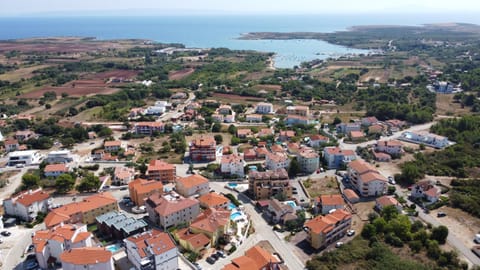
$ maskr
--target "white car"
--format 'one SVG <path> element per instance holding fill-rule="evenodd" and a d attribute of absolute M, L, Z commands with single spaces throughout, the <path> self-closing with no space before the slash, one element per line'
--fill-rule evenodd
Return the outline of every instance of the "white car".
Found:
<path fill-rule="evenodd" d="M 338 248 L 344 245 L 344 242 L 337 242 L 335 246 L 337 248 Z"/>
<path fill-rule="evenodd" d="M 347 236 L 353 236 L 355 234 L 355 230 L 352 229 L 347 231 Z"/>

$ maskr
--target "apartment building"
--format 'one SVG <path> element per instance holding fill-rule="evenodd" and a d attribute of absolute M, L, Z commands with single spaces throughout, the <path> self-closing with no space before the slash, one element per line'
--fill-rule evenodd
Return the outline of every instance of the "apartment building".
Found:
<path fill-rule="evenodd" d="M 314 249 L 318 249 L 326 247 L 330 244 L 334 242 L 338 239 L 345 235 L 348 229 L 350 229 L 352 220 L 352 215 L 348 212 L 344 210 L 340 209 L 324 216 L 318 216 L 312 219 L 307 221 L 304 226 L 308 228 L 308 233 L 307 240 L 311 245 Z"/>
<path fill-rule="evenodd" d="M 189 198 L 185 198 L 173 192 L 164 195 L 163 196 L 157 193 L 152 194 L 145 202 L 146 209 L 150 220 L 164 229 L 183 223 L 189 223 L 197 217 L 200 212 L 200 206 L 198 200 Z"/>
<path fill-rule="evenodd" d="M 387 180 L 384 176 L 380 174 L 378 170 L 370 164 L 362 160 L 355 160 L 347 164 L 347 173 L 353 187 L 359 192 L 360 196 L 365 197 L 378 196 L 382 195 L 386 192 L 387 186 Z"/>
<path fill-rule="evenodd" d="M 216 142 L 213 136 L 206 135 L 202 135 L 191 142 L 189 147 L 190 151 L 190 156 L 192 161 L 199 162 L 204 162 L 215 161 L 217 156 Z"/>
<path fill-rule="evenodd" d="M 289 199 L 292 195 L 292 187 L 290 183 L 287 171 L 283 167 L 282 169 L 272 170 L 263 172 L 253 171 L 249 173 L 249 190 L 256 200 L 268 199 L 277 195 L 278 194 L 282 194 Z"/>
<path fill-rule="evenodd" d="M 145 200 L 151 195 L 156 192 L 163 194 L 163 186 L 162 182 L 151 180 L 150 181 L 138 178 L 128 184 L 129 188 L 129 194 L 132 200 L 136 206 L 142 206 L 145 204 Z"/>
<path fill-rule="evenodd" d="M 244 171 L 245 161 L 239 155 L 235 154 L 230 154 L 232 155 L 223 155 L 221 161 L 221 172 L 225 174 L 236 175 L 239 177 L 243 178 L 245 174 Z"/>
<path fill-rule="evenodd" d="M 134 126 L 134 130 L 136 134 L 151 135 L 155 132 L 163 133 L 165 127 L 164 123 L 160 122 L 136 122 Z"/>
<path fill-rule="evenodd" d="M 105 248 L 101 247 L 84 247 L 80 248 L 76 248 L 63 252 L 60 256 L 60 260 L 62 264 L 62 270 L 77 270 L 81 269 L 96 270 L 113 270 L 115 269 L 113 261 L 113 253 Z"/>
<path fill-rule="evenodd" d="M 196 174 L 191 176 L 183 177 L 179 178 L 176 182 L 176 191 L 181 195 L 185 197 L 188 197 L 196 195 L 201 195 L 205 194 L 209 192 L 209 180 L 201 175 Z"/>
<path fill-rule="evenodd" d="M 275 170 L 283 168 L 288 168 L 291 160 L 287 154 L 283 152 L 276 152 L 274 153 L 268 153 L 266 156 L 266 160 L 265 164 L 267 169 L 271 170 Z"/>
<path fill-rule="evenodd" d="M 50 195 L 42 190 L 41 188 L 37 188 L 39 189 L 25 191 L 15 195 L 3 201 L 3 206 L 5 213 L 10 216 L 14 216 L 24 221 L 30 222 L 36 218 L 39 212 L 47 213 L 51 201 L 50 199 Z"/>
<path fill-rule="evenodd" d="M 352 150 L 342 150 L 341 148 L 337 147 L 325 147 L 323 153 L 323 158 L 326 162 L 329 169 L 335 169 L 340 168 L 346 164 L 356 159 L 356 155 L 354 151 Z"/>
<path fill-rule="evenodd" d="M 329 213 L 333 210 L 342 209 L 344 209 L 345 205 L 345 202 L 341 194 L 329 194 L 327 195 L 321 195 L 316 198 L 315 197 L 314 207 L 314 211 L 316 214 L 320 214 L 324 215 Z"/>
<path fill-rule="evenodd" d="M 311 148 L 305 147 L 301 147 L 297 155 L 297 160 L 300 166 L 303 173 L 311 174 L 317 170 L 318 170 L 320 163 L 319 156 L 315 150 Z"/>
<path fill-rule="evenodd" d="M 176 178 L 176 166 L 172 164 L 170 164 L 161 160 L 151 160 L 147 168 L 146 175 L 148 179 L 160 181 L 165 182 L 163 183 L 170 182 L 174 182 Z"/>
<path fill-rule="evenodd" d="M 273 113 L 273 104 L 269 103 L 261 102 L 256 105 L 255 112 L 259 114 L 269 114 Z"/>

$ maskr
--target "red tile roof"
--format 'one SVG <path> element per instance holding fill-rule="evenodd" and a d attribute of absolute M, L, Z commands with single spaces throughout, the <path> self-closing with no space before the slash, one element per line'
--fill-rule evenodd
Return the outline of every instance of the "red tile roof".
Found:
<path fill-rule="evenodd" d="M 172 214 L 193 206 L 200 203 L 196 199 L 184 198 L 183 197 L 176 199 L 172 200 L 166 199 L 158 194 L 159 193 L 154 193 L 147 199 L 155 205 L 155 211 L 161 216 L 168 216 Z"/>
<path fill-rule="evenodd" d="M 132 236 L 127 238 L 126 240 L 134 243 L 137 248 L 136 249 L 141 259 L 148 256 L 147 251 L 151 252 L 155 255 L 159 255 L 176 248 L 175 244 L 168 234 L 169 233 L 162 232 L 158 230 L 153 229 L 153 230 Z"/>
<path fill-rule="evenodd" d="M 186 177 L 179 178 L 177 181 L 177 184 L 181 184 L 183 187 L 188 188 L 194 187 L 197 186 L 208 183 L 209 182 L 208 179 L 200 175 L 196 174 L 194 175 L 193 175 Z"/>
<path fill-rule="evenodd" d="M 344 204 L 344 201 L 342 195 L 338 194 L 331 194 L 329 195 L 320 195 L 318 199 L 318 200 L 322 205 L 326 205 L 330 206 L 335 205 L 340 205 Z"/>
<path fill-rule="evenodd" d="M 148 166 L 148 171 L 162 171 L 171 170 L 175 170 L 175 166 L 164 161 L 160 160 L 151 160 Z"/>
<path fill-rule="evenodd" d="M 50 164 L 45 167 L 44 170 L 45 173 L 50 172 L 68 172 L 68 168 L 65 164 L 61 163 L 63 164 Z"/>
<path fill-rule="evenodd" d="M 112 259 L 112 252 L 111 252 L 104 248 L 96 247 L 86 247 L 82 248 L 74 248 L 70 250 L 64 252 L 60 255 L 60 259 L 62 262 L 77 265 L 93 265 L 101 263 L 106 263 Z"/>
<path fill-rule="evenodd" d="M 224 196 L 220 194 L 218 194 L 214 192 L 210 192 L 208 193 L 203 195 L 198 198 L 201 204 L 205 205 L 208 207 L 214 207 L 218 206 L 223 205 L 229 202 L 229 200 Z"/>
<path fill-rule="evenodd" d="M 40 189 L 38 189 L 34 191 L 25 191 L 18 194 L 10 198 L 11 199 L 23 205 L 28 207 L 29 206 L 36 202 L 41 202 L 41 201 L 49 199 L 50 195 Z"/>

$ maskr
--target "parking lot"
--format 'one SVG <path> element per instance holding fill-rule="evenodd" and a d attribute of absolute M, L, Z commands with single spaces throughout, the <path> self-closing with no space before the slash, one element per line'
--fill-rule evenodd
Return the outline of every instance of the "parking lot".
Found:
<path fill-rule="evenodd" d="M 31 236 L 33 232 L 44 228 L 42 223 L 31 229 L 25 228 L 22 226 L 15 226 L 3 229 L 2 231 L 7 231 L 12 234 L 8 236 L 1 236 L 2 242 L 0 245 L 0 258 L 3 264 L 1 269 L 24 269 L 22 263 L 24 259 L 22 257 L 27 249 L 27 248 L 31 243 Z"/>

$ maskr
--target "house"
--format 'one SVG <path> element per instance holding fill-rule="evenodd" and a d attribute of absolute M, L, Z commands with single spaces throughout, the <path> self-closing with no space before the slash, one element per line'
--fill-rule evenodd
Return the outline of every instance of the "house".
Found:
<path fill-rule="evenodd" d="M 369 125 L 367 133 L 370 135 L 375 135 L 373 134 L 379 135 L 383 134 L 386 130 L 385 126 L 380 124 L 375 124 L 370 126 Z"/>
<path fill-rule="evenodd" d="M 216 142 L 213 136 L 207 136 L 209 135 L 204 136 L 202 135 L 191 142 L 189 147 L 190 151 L 190 156 L 193 162 L 199 162 L 201 161 L 206 162 L 215 161 L 217 156 Z"/>
<path fill-rule="evenodd" d="M 199 201 L 195 199 L 187 198 L 182 197 L 174 192 L 170 192 L 170 193 L 162 195 L 155 193 L 148 197 L 145 204 L 149 218 L 153 223 L 158 225 L 165 229 L 183 223 L 189 223 L 197 217 L 200 212 L 200 208 Z"/>
<path fill-rule="evenodd" d="M 211 241 L 205 234 L 201 233 L 194 233 L 190 232 L 189 228 L 184 228 L 174 232 L 174 236 L 184 250 L 194 252 L 197 254 L 201 254 L 205 253 L 205 251 L 211 247 Z"/>
<path fill-rule="evenodd" d="M 356 158 L 355 152 L 352 150 L 342 150 L 341 148 L 337 147 L 325 147 L 323 153 L 323 157 L 326 162 L 329 169 L 334 169 L 339 168 L 351 161 L 355 160 Z"/>
<path fill-rule="evenodd" d="M 343 195 L 348 202 L 353 203 L 351 204 L 358 203 L 360 200 L 360 198 L 354 190 L 350 189 L 344 189 L 343 194 Z"/>
<path fill-rule="evenodd" d="M 266 160 L 265 164 L 266 168 L 270 170 L 274 170 L 284 168 L 288 168 L 290 164 L 290 159 L 286 153 L 282 152 L 276 152 L 272 153 L 268 153 L 266 156 Z"/>
<path fill-rule="evenodd" d="M 88 133 L 88 138 L 91 139 L 96 139 L 98 137 L 96 133 L 97 132 L 91 131 L 89 132 Z"/>
<path fill-rule="evenodd" d="M 244 138 L 251 137 L 253 136 L 253 132 L 249 129 L 237 129 L 237 137 L 240 138 Z"/>
<path fill-rule="evenodd" d="M 45 160 L 46 160 L 46 162 L 50 164 L 55 163 L 68 163 L 73 161 L 74 159 L 73 155 L 71 154 L 70 150 L 60 150 L 56 151 L 53 151 L 49 152 Z"/>
<path fill-rule="evenodd" d="M 267 154 L 270 152 L 264 147 L 258 147 L 256 148 L 255 149 L 257 159 L 265 159 Z"/>
<path fill-rule="evenodd" d="M 267 212 L 270 218 L 273 223 L 284 223 L 284 218 L 285 218 L 287 214 L 296 214 L 295 210 L 291 205 L 287 204 L 281 202 L 276 199 L 273 199 L 269 200 L 268 205 Z"/>
<path fill-rule="evenodd" d="M 440 190 L 434 185 L 433 181 L 427 180 L 423 181 L 421 181 L 413 185 L 411 192 L 411 197 L 415 199 L 417 199 L 421 198 L 425 199 L 430 203 L 434 203 L 438 201 L 440 196 Z"/>
<path fill-rule="evenodd" d="M 192 233 L 201 233 L 207 236 L 210 240 L 212 246 L 216 246 L 219 240 L 225 236 L 228 232 L 230 228 L 230 216 L 231 212 L 229 210 L 225 210 L 212 208 L 208 208 L 203 212 L 190 224 L 189 228 Z"/>
<path fill-rule="evenodd" d="M 151 160 L 147 168 L 146 175 L 147 178 L 151 180 L 155 180 L 165 182 L 163 183 L 170 182 L 174 182 L 176 179 L 176 166 L 172 164 L 170 164 L 161 160 Z"/>
<path fill-rule="evenodd" d="M 163 133 L 165 128 L 165 127 L 164 123 L 160 122 L 138 122 L 134 124 L 134 130 L 136 134 L 149 135 L 151 136 L 154 132 Z"/>
<path fill-rule="evenodd" d="M 298 155 L 300 151 L 301 147 L 299 143 L 291 142 L 290 141 L 287 145 L 287 152 L 292 155 Z"/>
<path fill-rule="evenodd" d="M 392 155 L 400 156 L 403 152 L 402 146 L 403 146 L 401 142 L 397 140 L 389 140 L 385 141 L 377 141 L 377 142 L 374 146 L 375 151 L 380 152 L 386 153 Z"/>
<path fill-rule="evenodd" d="M 16 131 L 14 137 L 19 141 L 26 141 L 30 139 L 34 139 L 38 138 L 37 134 L 34 132 L 30 130 L 22 130 L 24 131 L 18 130 L 20 131 Z"/>
<path fill-rule="evenodd" d="M 329 142 L 329 138 L 325 136 L 319 135 L 312 135 L 314 136 L 310 136 L 309 146 L 317 148 L 321 146 L 321 145 Z"/>
<path fill-rule="evenodd" d="M 220 123 L 224 122 L 224 115 L 216 113 L 211 115 L 213 121 L 216 122 L 220 122 Z"/>
<path fill-rule="evenodd" d="M 270 128 L 263 128 L 257 133 L 257 137 L 261 138 L 262 137 L 270 136 L 274 135 L 274 131 Z"/>
<path fill-rule="evenodd" d="M 124 240 L 125 248 L 128 260 L 134 265 L 135 269 L 169 270 L 174 270 L 179 269 L 178 258 L 178 250 L 174 242 L 171 238 L 168 233 L 153 229 L 153 230 L 134 235 Z"/>
<path fill-rule="evenodd" d="M 286 109 L 287 115 L 295 115 L 302 116 L 306 117 L 309 116 L 309 107 L 307 106 L 288 106 Z"/>
<path fill-rule="evenodd" d="M 308 228 L 308 233 L 307 240 L 314 249 L 319 249 L 325 247 L 334 242 L 345 235 L 348 229 L 350 229 L 352 220 L 352 215 L 348 212 L 342 209 L 338 209 L 325 216 L 318 216 L 312 219 L 307 221 L 304 226 Z"/>
<path fill-rule="evenodd" d="M 258 114 L 250 114 L 246 115 L 246 122 L 257 123 L 263 122 L 262 121 L 262 115 Z"/>
<path fill-rule="evenodd" d="M 217 110 L 217 113 L 224 115 L 228 115 L 232 113 L 233 111 L 231 106 L 229 105 L 220 105 Z"/>
<path fill-rule="evenodd" d="M 244 149 L 243 153 L 243 157 L 246 162 L 251 161 L 252 161 L 256 160 L 257 156 L 256 155 L 256 151 L 254 149 L 250 148 L 248 149 Z"/>
<path fill-rule="evenodd" d="M 290 198 L 292 195 L 292 187 L 290 183 L 287 171 L 283 168 L 279 169 L 262 172 L 256 171 L 251 171 L 249 174 L 249 185 L 248 189 L 253 195 L 255 200 L 268 199 L 277 195 L 281 194 L 287 198 Z"/>
<path fill-rule="evenodd" d="M 390 120 L 386 120 L 385 122 L 389 128 L 390 131 L 393 132 L 397 132 L 401 130 L 402 129 L 407 126 L 407 123 L 404 121 L 403 121 L 396 119 L 392 119 Z"/>
<path fill-rule="evenodd" d="M 96 149 L 93 151 L 92 158 L 94 160 L 103 160 L 105 155 L 105 150 L 103 149 Z"/>
<path fill-rule="evenodd" d="M 448 140 L 448 138 L 434 134 L 426 132 L 417 133 L 413 132 L 403 132 L 398 139 L 404 141 L 420 144 L 424 144 L 424 145 L 439 149 L 444 148 L 453 144 L 453 143 Z"/>
<path fill-rule="evenodd" d="M 56 262 L 60 262 L 60 257 L 63 252 L 74 248 L 91 247 L 93 244 L 92 240 L 93 236 L 91 233 L 87 231 L 87 226 L 83 224 L 61 224 L 50 229 L 42 230 L 32 233 L 32 243 L 34 247 L 34 251 L 38 264 L 42 269 L 46 269 Z"/>
<path fill-rule="evenodd" d="M 269 114 L 273 113 L 273 105 L 270 103 L 261 102 L 256 105 L 255 112 L 259 114 Z"/>
<path fill-rule="evenodd" d="M 302 172 L 305 173 L 309 174 L 315 172 L 319 167 L 319 156 L 315 150 L 311 148 L 305 147 L 301 147 L 297 155 L 297 160 Z"/>
<path fill-rule="evenodd" d="M 47 213 L 51 201 L 50 199 L 50 195 L 42 190 L 43 189 L 39 188 L 35 190 L 24 191 L 10 197 L 10 198 L 3 200 L 3 207 L 6 215 L 13 216 L 18 218 L 24 221 L 30 222 L 36 218 L 39 212 Z"/>
<path fill-rule="evenodd" d="M 148 225 L 144 219 L 136 219 L 132 217 L 128 217 L 124 214 L 117 211 L 111 211 L 95 218 L 97 226 L 98 231 L 103 235 L 108 237 L 110 236 L 117 240 L 121 240 L 132 235 L 146 231 Z"/>
<path fill-rule="evenodd" d="M 51 228 L 62 223 L 68 223 L 75 224 L 73 223 L 93 224 L 95 221 L 95 217 L 111 211 L 118 211 L 117 199 L 107 192 L 98 193 L 85 198 L 81 201 L 73 202 L 51 210 L 46 217 L 44 222 L 47 228 Z"/>
<path fill-rule="evenodd" d="M 136 107 L 138 108 L 131 108 L 129 113 L 128 117 L 133 118 L 135 118 L 145 114 L 145 109 L 140 107 Z"/>
<path fill-rule="evenodd" d="M 309 125 L 314 123 L 314 121 L 305 116 L 297 115 L 287 115 L 287 117 L 285 119 L 285 123 L 288 125 L 299 125 L 297 124 L 305 125 Z"/>
<path fill-rule="evenodd" d="M 376 209 L 380 212 L 386 207 L 390 206 L 394 206 L 400 213 L 402 211 L 402 207 L 401 205 L 394 197 L 385 195 L 376 199 L 375 204 L 375 209 Z"/>
<path fill-rule="evenodd" d="M 209 180 L 201 175 L 196 174 L 191 176 L 183 177 L 179 178 L 176 182 L 176 191 L 181 195 L 185 197 L 188 197 L 196 195 L 201 195 L 205 194 L 209 192 Z"/>
<path fill-rule="evenodd" d="M 166 112 L 168 108 L 168 107 L 172 107 L 170 103 L 169 105 L 167 101 L 156 101 L 154 105 L 147 108 L 145 112 L 146 115 L 160 115 Z"/>
<path fill-rule="evenodd" d="M 360 123 L 341 123 L 336 125 L 336 131 L 337 133 L 348 134 L 352 131 L 361 131 L 361 127 Z"/>
<path fill-rule="evenodd" d="M 142 179 L 138 178 L 128 184 L 129 188 L 129 194 L 132 200 L 136 206 L 143 206 L 147 198 L 151 195 L 156 192 L 163 194 L 163 186 L 162 182 L 154 180 L 149 181 Z"/>
<path fill-rule="evenodd" d="M 323 215 L 325 215 L 329 213 L 333 210 L 342 209 L 344 209 L 345 203 L 343 198 L 342 195 L 338 194 L 330 194 L 328 195 L 321 195 L 315 199 L 314 208 L 314 213 L 318 214 L 319 213 Z"/>
<path fill-rule="evenodd" d="M 279 270 L 280 260 L 275 256 L 270 253 L 260 246 L 256 245 L 246 251 L 244 256 L 233 259 L 231 263 L 224 266 L 221 270 Z"/>
<path fill-rule="evenodd" d="M 62 264 L 62 269 L 67 270 L 92 269 L 93 270 L 113 270 L 115 269 L 112 256 L 113 256 L 112 252 L 105 248 L 97 247 L 84 247 L 80 248 L 75 248 L 68 250 L 64 252 L 60 255 L 60 260 Z"/>
<path fill-rule="evenodd" d="M 64 174 L 69 172 L 69 168 L 63 163 L 59 163 L 61 164 L 52 164 L 46 165 L 44 169 L 44 173 L 45 177 L 58 177 L 59 175 Z"/>
<path fill-rule="evenodd" d="M 365 117 L 361 119 L 361 125 L 365 127 L 369 127 L 373 125 L 378 123 L 379 122 L 377 118 L 374 116 L 370 116 L 372 117 Z"/>
<path fill-rule="evenodd" d="M 275 144 L 271 146 L 270 147 L 270 151 L 273 153 L 286 153 L 284 148 L 280 145 L 279 144 Z"/>
<path fill-rule="evenodd" d="M 105 151 L 110 153 L 113 152 L 118 152 L 121 148 L 122 144 L 121 141 L 105 141 L 104 143 L 104 147 Z"/>
<path fill-rule="evenodd" d="M 355 160 L 347 164 L 347 173 L 349 178 L 352 185 L 359 193 L 363 197 L 367 197 L 383 195 L 386 191 L 387 187 L 387 179 L 379 173 L 377 169 L 370 164 L 362 160 Z"/>
<path fill-rule="evenodd" d="M 239 176 L 237 177 L 243 178 L 245 174 L 244 175 L 244 170 L 245 162 L 239 155 L 235 154 L 231 154 L 229 155 L 223 155 L 221 161 L 221 172 L 225 174 L 234 175 Z"/>
<path fill-rule="evenodd" d="M 287 130 L 283 131 L 280 131 L 278 139 L 279 141 L 284 142 L 291 140 L 294 136 L 295 138 L 295 131 L 291 130 Z"/>
<path fill-rule="evenodd" d="M 6 139 L 4 142 L 5 151 L 7 152 L 11 152 L 19 150 L 20 146 L 18 140 L 12 139 Z"/>
<path fill-rule="evenodd" d="M 200 201 L 200 206 L 204 208 L 209 208 L 222 209 L 226 210 L 228 209 L 229 199 L 222 195 L 215 192 L 210 192 L 208 193 L 203 195 L 198 198 L 199 203 Z"/>
<path fill-rule="evenodd" d="M 389 162 L 393 159 L 392 158 L 389 154 L 381 152 L 372 151 L 372 153 L 374 157 L 375 160 L 381 162 Z"/>
<path fill-rule="evenodd" d="M 364 131 L 350 131 L 349 134 L 350 140 L 355 141 L 360 141 L 364 139 L 365 137 L 364 133 L 362 132 Z"/>
<path fill-rule="evenodd" d="M 134 168 L 124 167 L 115 167 L 113 181 L 112 183 L 116 185 L 126 185 L 131 181 L 134 179 L 135 174 L 135 170 Z"/>

